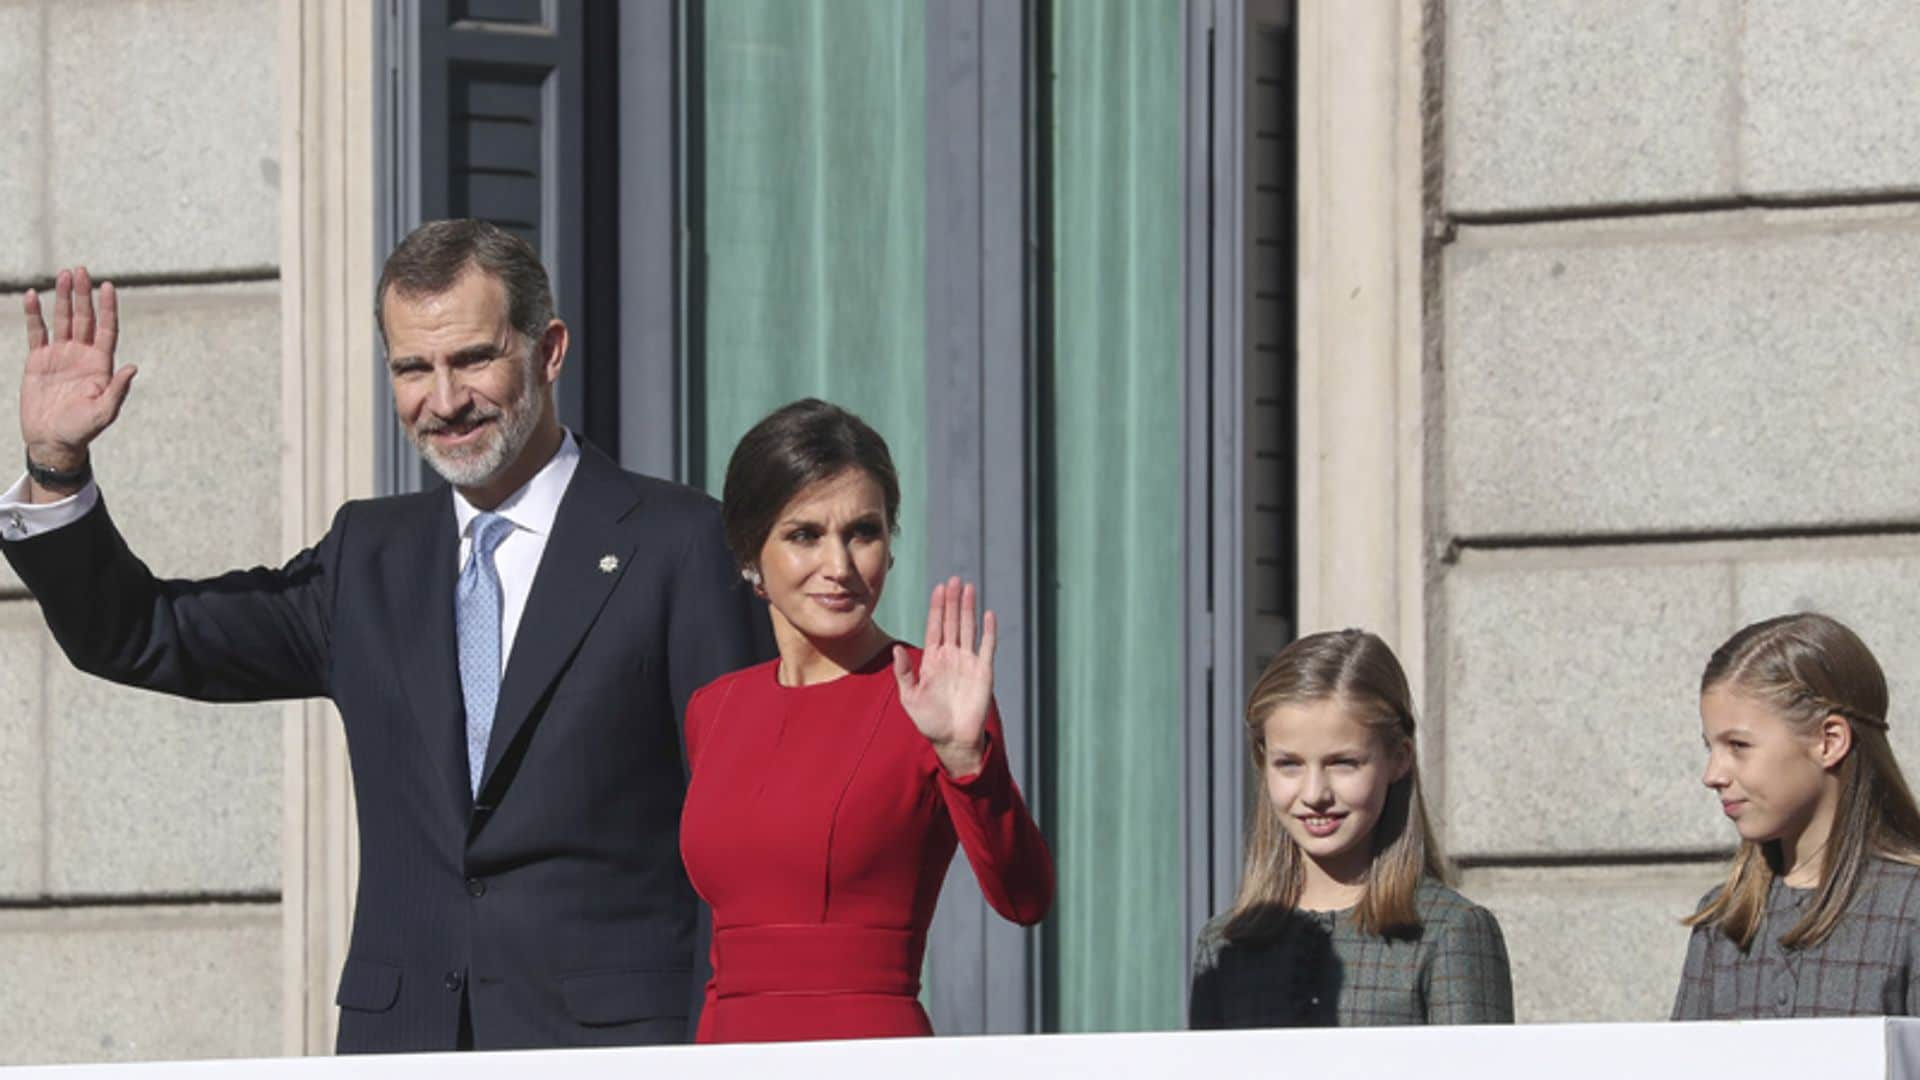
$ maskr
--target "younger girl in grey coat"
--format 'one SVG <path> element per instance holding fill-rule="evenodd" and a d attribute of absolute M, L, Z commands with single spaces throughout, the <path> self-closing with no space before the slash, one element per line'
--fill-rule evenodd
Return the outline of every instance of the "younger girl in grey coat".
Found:
<path fill-rule="evenodd" d="M 1679 1020 L 1819 1016 L 1920 1015 L 1920 814 L 1888 744 L 1888 691 L 1881 667 L 1863 642 L 1839 621 L 1817 614 L 1796 614 L 1758 622 L 1739 631 L 1713 654 L 1702 678 L 1700 711 L 1709 760 L 1703 777 L 1742 839 L 1725 883 L 1708 894 L 1688 923 L 1694 928 L 1672 1016 Z"/>

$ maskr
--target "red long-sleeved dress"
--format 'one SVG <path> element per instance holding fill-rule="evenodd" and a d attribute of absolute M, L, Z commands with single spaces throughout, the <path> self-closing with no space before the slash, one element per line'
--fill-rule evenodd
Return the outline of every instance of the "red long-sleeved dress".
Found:
<path fill-rule="evenodd" d="M 1033 924 L 1046 913 L 1053 894 L 1052 859 L 1007 767 L 997 710 L 988 715 L 988 750 L 977 774 L 951 779 L 900 703 L 887 649 L 864 668 L 829 682 L 800 688 L 779 685 L 776 660 L 724 676 L 693 695 L 685 718 L 691 777 L 681 825 L 681 850 L 693 885 L 714 911 L 713 966 L 697 1042 L 775 1041 L 925 1035 L 933 1032 L 917 997 L 925 938 L 956 843 L 965 850 L 984 894 L 995 910 L 1016 923 Z"/>

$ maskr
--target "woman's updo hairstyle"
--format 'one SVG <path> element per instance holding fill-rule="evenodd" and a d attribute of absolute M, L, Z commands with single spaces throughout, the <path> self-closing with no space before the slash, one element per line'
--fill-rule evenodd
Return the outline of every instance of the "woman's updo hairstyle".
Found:
<path fill-rule="evenodd" d="M 724 483 L 722 514 L 726 541 L 737 565 L 744 568 L 756 567 L 760 553 L 782 510 L 807 487 L 852 469 L 865 470 L 882 488 L 889 534 L 898 534 L 900 493 L 897 475 L 885 440 L 855 414 L 836 405 L 811 397 L 787 404 L 757 423 L 738 443 L 730 459 Z"/>

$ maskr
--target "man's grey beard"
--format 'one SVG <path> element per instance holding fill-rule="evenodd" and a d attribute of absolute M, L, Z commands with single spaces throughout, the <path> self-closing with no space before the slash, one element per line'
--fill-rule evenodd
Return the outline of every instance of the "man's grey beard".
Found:
<path fill-rule="evenodd" d="M 536 367 L 537 356 L 529 355 L 523 365 L 524 376 L 518 403 L 490 414 L 475 414 L 475 419 L 496 419 L 495 430 L 491 439 L 465 453 L 457 455 L 444 454 L 431 444 L 427 432 L 413 426 L 408 429 L 409 438 L 428 465 L 448 482 L 458 488 L 478 488 L 491 481 L 518 459 L 538 426 L 544 399 Z"/>

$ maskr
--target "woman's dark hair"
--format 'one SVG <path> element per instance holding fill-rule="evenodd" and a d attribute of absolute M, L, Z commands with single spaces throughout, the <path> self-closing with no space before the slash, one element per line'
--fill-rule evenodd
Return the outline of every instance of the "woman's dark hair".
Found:
<path fill-rule="evenodd" d="M 897 475 L 885 440 L 855 414 L 834 404 L 808 397 L 783 406 L 756 424 L 738 443 L 729 462 L 724 485 L 722 514 L 726 541 L 739 567 L 752 567 L 782 510 L 805 488 L 851 469 L 862 469 L 882 487 L 888 531 L 897 535 L 900 495 Z"/>

